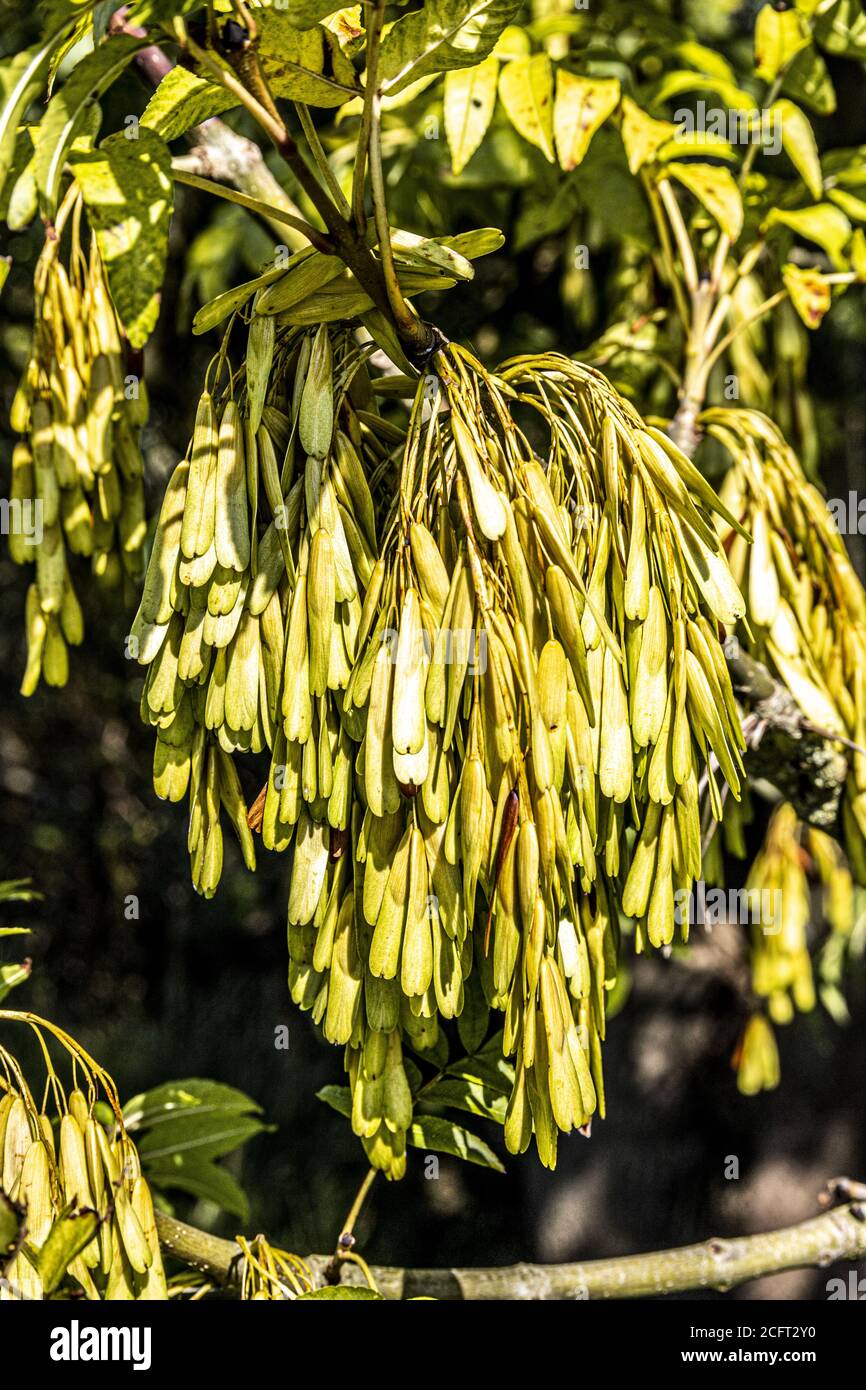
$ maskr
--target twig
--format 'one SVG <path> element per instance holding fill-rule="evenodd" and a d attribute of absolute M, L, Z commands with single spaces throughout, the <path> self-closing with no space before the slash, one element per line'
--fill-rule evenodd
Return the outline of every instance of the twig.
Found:
<path fill-rule="evenodd" d="M 191 154 L 202 166 L 194 172 L 231 184 L 269 207 L 268 221 L 284 237 L 286 225 L 277 214 L 285 213 L 300 218 L 300 212 L 268 167 L 258 144 L 237 133 L 217 117 L 212 117 L 185 133 L 193 148 Z M 150 86 L 156 87 L 175 65 L 160 47 L 154 44 L 139 51 L 134 57 L 134 65 Z M 128 7 L 124 6 L 115 12 L 109 24 L 109 33 L 142 37 L 146 35 L 144 28 L 127 23 Z M 285 237 L 291 251 L 299 249 L 307 239 L 299 234 Z"/>
<path fill-rule="evenodd" d="M 371 1167 L 365 1176 L 354 1199 L 337 1241 L 334 1253 L 325 1271 L 326 1282 L 333 1283 L 340 1283 L 340 1265 L 352 1253 L 355 1242 L 354 1229 L 376 1176 L 376 1170 Z"/>
<path fill-rule="evenodd" d="M 222 186 L 189 170 L 181 159 L 172 162 L 172 175 L 174 180 L 234 203 L 282 225 L 290 227 L 301 233 L 313 246 L 327 254 L 334 254 L 334 248 L 328 237 L 296 215 L 276 209 L 270 209 L 257 199 L 237 190 Z"/>
<path fill-rule="evenodd" d="M 300 102 L 294 103 L 306 139 L 317 166 L 324 180 L 333 200 L 343 216 L 347 221 L 351 216 L 351 208 L 341 188 L 328 159 L 314 122 L 310 114 L 308 106 Z"/>
<path fill-rule="evenodd" d="M 866 1257 L 866 1223 L 859 1197 L 862 1184 L 851 1184 L 858 1199 L 799 1224 L 764 1233 L 727 1239 L 715 1237 L 699 1244 L 626 1257 L 556 1265 L 521 1264 L 496 1268 L 410 1269 L 370 1266 L 370 1273 L 386 1298 L 401 1299 L 422 1295 L 443 1300 L 531 1300 L 633 1298 L 704 1289 L 727 1290 L 758 1277 L 790 1269 L 827 1266 L 838 1261 L 856 1261 Z M 211 1235 L 157 1212 L 157 1229 L 164 1252 L 225 1285 L 237 1284 L 238 1245 Z M 323 1281 L 331 1256 L 304 1256 L 318 1283 Z M 340 1270 L 346 1283 L 366 1283 L 361 1270 L 344 1263 Z"/>

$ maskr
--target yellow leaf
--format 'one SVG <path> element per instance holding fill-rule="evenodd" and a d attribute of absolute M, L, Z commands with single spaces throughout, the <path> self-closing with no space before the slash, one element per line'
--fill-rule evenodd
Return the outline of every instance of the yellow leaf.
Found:
<path fill-rule="evenodd" d="M 808 45 L 810 40 L 802 18 L 796 9 L 777 10 L 771 0 L 758 13 L 755 28 L 755 65 L 756 75 L 771 82 L 800 50 Z"/>
<path fill-rule="evenodd" d="M 505 66 L 499 80 L 499 94 L 512 125 L 528 142 L 540 148 L 549 162 L 555 162 L 553 142 L 553 77 L 551 61 L 546 54 L 537 54 L 532 57 L 516 59 Z"/>
<path fill-rule="evenodd" d="M 823 202 L 806 208 L 793 210 L 772 209 L 767 218 L 767 225 L 780 224 L 790 228 L 798 235 L 820 246 L 839 269 L 846 267 L 845 249 L 851 236 L 851 225 L 845 214 L 831 203 Z"/>
<path fill-rule="evenodd" d="M 628 97 L 624 97 L 622 103 L 622 118 L 621 133 L 627 156 L 630 171 L 633 175 L 645 164 L 652 161 L 659 149 L 675 136 L 678 128 L 674 123 L 655 119 L 649 116 Z"/>
<path fill-rule="evenodd" d="M 664 169 L 664 174 L 676 179 L 697 198 L 732 241 L 736 242 L 742 228 L 743 216 L 742 199 L 736 182 L 728 169 L 704 164 L 668 163 Z"/>
<path fill-rule="evenodd" d="M 796 312 L 808 328 L 815 329 L 819 326 L 831 303 L 831 289 L 824 276 L 817 270 L 800 268 L 788 262 L 783 268 L 782 273 L 784 283 Z"/>
<path fill-rule="evenodd" d="M 581 163 L 595 133 L 615 108 L 620 98 L 620 82 L 614 78 L 581 78 L 561 69 L 557 72 L 556 91 L 553 117 L 556 146 L 560 164 L 564 170 L 571 170 Z"/>
<path fill-rule="evenodd" d="M 451 154 L 453 174 L 459 175 L 481 143 L 491 121 L 496 101 L 499 67 L 499 61 L 491 55 L 476 67 L 452 70 L 446 73 L 444 85 L 444 115 L 446 135 Z"/>
<path fill-rule="evenodd" d="M 821 166 L 816 142 L 810 121 L 796 104 L 786 99 L 780 99 L 770 109 L 770 120 L 780 122 L 782 143 L 786 153 L 802 178 L 811 195 L 816 198 L 821 196 L 823 185 Z"/>

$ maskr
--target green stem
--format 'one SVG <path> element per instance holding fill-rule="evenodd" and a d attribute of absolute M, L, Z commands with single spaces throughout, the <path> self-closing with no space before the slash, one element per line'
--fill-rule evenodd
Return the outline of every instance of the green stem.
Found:
<path fill-rule="evenodd" d="M 174 163 L 172 167 L 172 176 L 176 181 L 236 204 L 261 216 L 271 222 L 281 223 L 303 234 L 312 245 L 327 254 L 333 254 L 334 248 L 328 237 L 299 217 L 274 207 L 240 191 L 217 183 L 188 171 Z"/>
<path fill-rule="evenodd" d="M 331 166 L 308 108 L 303 102 L 294 103 L 305 136 L 315 162 L 336 206 L 347 221 L 351 218 L 351 208 L 342 190 Z"/>
<path fill-rule="evenodd" d="M 373 105 L 378 81 L 378 66 L 382 28 L 385 8 L 383 0 L 377 0 L 368 24 L 365 87 L 363 109 L 356 150 L 356 160 L 353 178 L 352 203 L 354 222 L 360 235 L 366 231 L 365 193 L 367 159 L 374 113 Z"/>

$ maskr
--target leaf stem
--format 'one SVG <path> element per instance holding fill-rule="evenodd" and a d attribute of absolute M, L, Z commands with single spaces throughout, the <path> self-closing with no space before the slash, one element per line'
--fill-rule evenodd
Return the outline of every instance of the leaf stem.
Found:
<path fill-rule="evenodd" d="M 347 221 L 351 219 L 351 208 L 334 173 L 307 105 L 296 101 L 295 106 L 304 134 L 317 167 L 336 206 Z"/>
<path fill-rule="evenodd" d="M 384 11 L 384 0 L 376 0 L 368 26 L 365 87 L 363 109 L 356 149 L 356 160 L 353 178 L 352 203 L 354 221 L 359 234 L 364 234 L 366 230 L 365 189 L 367 159 L 374 113 L 374 102 L 378 81 L 378 67 Z"/>
<path fill-rule="evenodd" d="M 214 182 L 187 170 L 177 160 L 172 165 L 172 176 L 176 181 L 236 204 L 265 218 L 269 221 L 282 223 L 302 233 L 313 246 L 327 254 L 334 254 L 334 247 L 328 237 L 301 218 L 265 203 L 240 191 Z"/>

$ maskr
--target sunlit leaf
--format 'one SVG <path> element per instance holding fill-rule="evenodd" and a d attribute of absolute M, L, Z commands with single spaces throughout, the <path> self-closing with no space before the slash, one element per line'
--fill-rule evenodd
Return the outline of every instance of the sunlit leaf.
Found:
<path fill-rule="evenodd" d="M 821 196 L 823 185 L 820 159 L 814 134 L 811 124 L 799 107 L 787 99 L 780 99 L 770 108 L 770 117 L 780 122 L 783 148 L 805 183 L 811 195 L 817 198 Z"/>
<path fill-rule="evenodd" d="M 737 183 L 728 169 L 711 165 L 670 162 L 664 166 L 665 174 L 675 179 L 697 198 L 719 225 L 732 242 L 736 242 L 742 228 L 743 218 L 742 198 Z"/>
<path fill-rule="evenodd" d="M 424 1105 L 428 1104 L 461 1110 L 504 1124 L 509 1099 L 483 1082 L 469 1078 L 445 1078 L 438 1081 L 424 1092 Z"/>
<path fill-rule="evenodd" d="M 593 136 L 618 104 L 620 97 L 620 82 L 614 78 L 585 78 L 576 76 L 559 68 L 556 77 L 556 90 L 553 119 L 556 148 L 561 167 L 568 172 L 582 162 Z"/>
<path fill-rule="evenodd" d="M 163 139 L 146 127 L 140 127 L 136 140 L 127 139 L 125 133 L 112 134 L 96 151 L 71 157 L 75 177 L 81 189 L 106 271 L 113 302 L 132 346 L 142 347 L 156 323 L 164 274 L 173 197 L 173 182 L 170 175 L 171 155 Z"/>
<path fill-rule="evenodd" d="M 767 225 L 781 224 L 791 229 L 800 237 L 813 242 L 822 248 L 838 267 L 843 268 L 846 263 L 844 251 L 852 232 L 851 224 L 842 210 L 827 201 L 807 208 L 794 210 L 774 209 L 768 214 Z"/>
<path fill-rule="evenodd" d="M 494 1152 L 485 1142 L 462 1126 L 442 1117 L 427 1115 L 418 1115 L 414 1120 L 407 1135 L 407 1143 L 426 1152 L 443 1152 L 475 1164 L 501 1172 L 505 1171 L 504 1165 Z"/>
<path fill-rule="evenodd" d="M 709 91 L 719 96 L 727 107 L 739 110 L 748 110 L 754 107 L 754 100 L 751 95 L 726 78 L 712 76 L 697 72 L 681 70 L 665 74 L 653 91 L 651 104 L 663 104 L 686 92 Z"/>
<path fill-rule="evenodd" d="M 514 128 L 531 144 L 539 148 L 551 163 L 555 160 L 553 140 L 553 69 L 547 54 L 537 54 L 531 57 L 514 60 L 504 66 L 499 81 L 499 94 L 506 112 Z"/>
<path fill-rule="evenodd" d="M 452 69 L 475 66 L 490 54 L 498 38 L 520 8 L 520 0 L 460 0 L 427 0 L 423 7 L 401 17 L 388 30 L 383 39 L 380 60 L 380 77 L 386 91 L 391 95 L 423 76 Z"/>
<path fill-rule="evenodd" d="M 622 103 L 622 118 L 621 133 L 627 156 L 630 172 L 634 174 L 647 163 L 652 161 L 662 146 L 675 137 L 678 128 L 674 123 L 650 117 L 628 97 L 624 97 Z"/>
<path fill-rule="evenodd" d="M 139 123 L 153 130 L 168 142 L 178 138 L 194 126 L 237 105 L 237 99 L 223 87 L 197 76 L 178 64 L 166 74 L 149 101 Z"/>
<path fill-rule="evenodd" d="M 817 270 L 798 267 L 788 262 L 782 269 L 783 281 L 798 315 L 808 328 L 814 329 L 819 326 L 831 303 L 831 288 L 822 274 Z"/>
<path fill-rule="evenodd" d="M 817 42 L 830 53 L 851 58 L 866 58 L 866 18 L 859 0 L 836 0 L 828 8 L 823 7 L 816 21 L 814 33 Z"/>
<path fill-rule="evenodd" d="M 40 196 L 46 215 L 53 216 L 62 168 L 71 146 L 88 110 L 99 95 L 113 83 L 144 45 L 145 40 L 121 34 L 106 41 L 81 61 L 66 82 L 53 96 L 41 121 L 36 154 L 35 172 Z"/>
<path fill-rule="evenodd" d="M 795 8 L 777 9 L 771 0 L 758 13 L 755 26 L 755 67 L 756 75 L 771 82 L 809 42 L 809 36 L 803 18 Z"/>
<path fill-rule="evenodd" d="M 446 74 L 444 85 L 444 114 L 446 135 L 452 160 L 452 169 L 455 175 L 459 175 L 480 145 L 492 119 L 496 101 L 499 67 L 499 61 L 491 55 L 476 67 L 452 70 Z"/>
<path fill-rule="evenodd" d="M 284 12 L 270 9 L 263 12 L 258 20 L 260 31 L 258 54 L 262 70 L 274 95 L 321 107 L 333 107 L 345 103 L 360 88 L 351 62 L 343 53 L 336 35 L 320 26 L 307 30 L 300 30 L 293 26 Z"/>
<path fill-rule="evenodd" d="M 783 92 L 799 103 L 820 115 L 830 115 L 836 110 L 836 94 L 824 60 L 813 46 L 799 52 L 784 77 Z"/>
<path fill-rule="evenodd" d="M 79 1212 L 66 1211 L 55 1220 L 36 1257 L 36 1267 L 42 1281 L 45 1293 L 52 1293 L 66 1273 L 69 1265 L 88 1245 L 98 1230 L 100 1219 L 95 1211 L 88 1210 Z"/>

